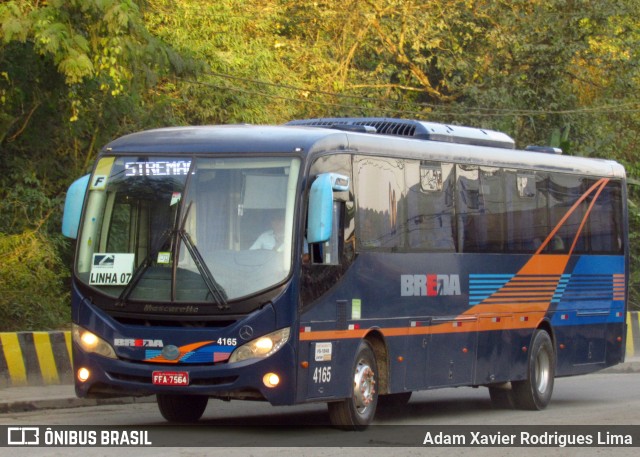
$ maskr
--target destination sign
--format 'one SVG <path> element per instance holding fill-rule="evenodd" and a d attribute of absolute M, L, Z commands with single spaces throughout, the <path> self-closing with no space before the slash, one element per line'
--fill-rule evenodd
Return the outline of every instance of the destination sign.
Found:
<path fill-rule="evenodd" d="M 135 255 L 127 253 L 97 253 L 93 255 L 90 275 L 89 284 L 94 285 L 126 285 L 131 280 L 134 264 Z"/>
<path fill-rule="evenodd" d="M 176 176 L 187 175 L 191 165 L 191 161 L 178 160 L 176 161 L 156 161 L 134 162 L 127 162 L 124 164 L 125 168 L 125 175 L 129 177 L 154 176 Z"/>

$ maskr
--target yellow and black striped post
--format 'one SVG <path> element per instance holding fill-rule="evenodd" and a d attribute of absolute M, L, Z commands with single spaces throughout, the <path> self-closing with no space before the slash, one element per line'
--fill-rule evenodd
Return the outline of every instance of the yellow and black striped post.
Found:
<path fill-rule="evenodd" d="M 71 358 L 71 339 L 70 332 L 32 332 L 0 333 L 0 386 L 50 385 L 55 384 L 68 384 L 73 382 Z"/>
<path fill-rule="evenodd" d="M 635 356 L 640 356 L 640 312 L 628 312 L 627 317 L 627 328 L 626 351 L 626 358 L 628 359 Z"/>

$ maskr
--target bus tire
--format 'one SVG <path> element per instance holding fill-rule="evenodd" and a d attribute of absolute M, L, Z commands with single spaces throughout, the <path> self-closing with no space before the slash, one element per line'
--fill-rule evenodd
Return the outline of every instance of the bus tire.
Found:
<path fill-rule="evenodd" d="M 157 394 L 157 403 L 161 414 L 168 422 L 195 422 L 199 420 L 205 411 L 208 401 L 208 397 L 199 395 L 184 395 L 162 394 Z"/>
<path fill-rule="evenodd" d="M 552 341 L 548 333 L 543 330 L 535 330 L 533 337 L 529 352 L 527 380 L 512 382 L 515 406 L 520 409 L 533 410 L 541 410 L 545 408 L 550 401 L 552 394 L 554 382 L 556 360 Z"/>
<path fill-rule="evenodd" d="M 377 364 L 373 350 L 369 342 L 363 340 L 360 344 L 354 361 L 351 396 L 340 401 L 328 403 L 328 411 L 331 424 L 336 427 L 347 430 L 364 430 L 371 422 L 375 414 L 378 398 L 376 387 Z"/>

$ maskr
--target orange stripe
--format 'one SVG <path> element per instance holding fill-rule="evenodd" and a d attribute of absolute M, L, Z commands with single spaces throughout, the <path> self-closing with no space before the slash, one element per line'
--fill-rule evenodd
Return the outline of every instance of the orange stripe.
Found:
<path fill-rule="evenodd" d="M 569 254 L 571 254 L 574 250 L 580 235 L 588 217 L 594 205 L 600 194 L 608 182 L 608 179 L 603 178 L 601 181 L 603 181 L 596 193 L 583 217 L 580 225 L 577 231 L 570 249 Z"/>
<path fill-rule="evenodd" d="M 544 318 L 545 312 L 537 312 L 525 313 L 530 318 L 526 321 L 520 321 L 519 316 L 513 317 L 509 315 L 511 321 L 508 326 L 498 325 L 496 324 L 504 324 L 505 321 L 493 323 L 490 319 L 494 317 L 505 319 L 505 316 L 500 314 L 490 315 L 483 315 L 482 319 L 470 321 L 458 320 L 454 320 L 439 324 L 413 327 L 373 328 L 367 329 L 332 331 L 312 331 L 300 333 L 299 340 L 304 341 L 332 340 L 351 339 L 361 339 L 372 330 L 379 330 L 386 337 L 463 333 L 467 333 L 471 331 L 482 331 L 495 330 L 497 326 L 502 330 L 511 330 L 532 328 L 536 328 L 541 320 Z M 453 326 L 454 323 L 459 326 Z"/>
<path fill-rule="evenodd" d="M 552 283 L 544 284 L 542 285 L 536 284 L 532 286 L 525 284 L 518 284 L 508 283 L 503 286 L 503 288 L 515 291 L 522 290 L 543 291 L 551 289 L 555 289 L 557 283 L 557 279 L 556 282 Z"/>
<path fill-rule="evenodd" d="M 201 347 L 209 344 L 214 341 L 206 341 L 204 342 L 200 342 L 194 343 L 180 347 L 179 350 L 180 354 L 178 358 L 174 360 L 170 360 L 161 355 L 156 356 L 149 359 L 145 359 L 146 362 L 153 362 L 162 363 L 175 364 L 179 363 L 181 358 L 186 354 Z"/>
<path fill-rule="evenodd" d="M 547 297 L 550 295 L 552 296 L 555 288 L 549 293 L 534 292 L 504 291 L 500 291 L 494 294 L 490 299 L 499 298 L 508 299 L 512 299 L 513 297 L 534 298 L 538 297 L 542 298 Z"/>
<path fill-rule="evenodd" d="M 549 302 L 548 300 L 544 301 L 526 301 L 528 302 L 517 301 L 512 298 L 504 299 L 495 299 L 491 298 L 482 302 L 482 305 L 497 304 L 509 305 L 514 306 L 519 306 L 517 307 L 528 305 L 533 305 L 537 307 L 543 306 L 547 306 Z"/>
<path fill-rule="evenodd" d="M 570 256 L 563 254 L 553 254 L 541 255 L 535 254 L 523 267 L 517 274 L 519 275 L 524 274 L 555 274 L 559 276 L 564 273 Z"/>
<path fill-rule="evenodd" d="M 553 290 L 543 292 L 539 291 L 540 292 L 527 293 L 523 291 L 521 292 L 515 292 L 511 291 L 509 292 L 499 291 L 493 294 L 489 297 L 487 299 L 483 300 L 481 304 L 495 299 L 508 300 L 512 300 L 519 297 L 529 299 L 529 300 L 536 299 L 544 300 L 548 299 L 554 295 L 555 289 Z"/>
<path fill-rule="evenodd" d="M 320 331 L 302 332 L 299 337 L 300 341 L 319 340 L 361 338 L 365 336 L 368 333 L 369 329 L 359 329 L 357 330 L 327 331 Z"/>
<path fill-rule="evenodd" d="M 591 186 L 588 191 L 583 194 L 565 214 L 538 249 L 534 255 L 534 256 L 540 254 L 546 247 L 553 238 L 557 232 L 560 228 L 592 191 L 604 181 L 605 183 L 609 180 L 605 178 L 601 178 L 601 179 Z"/>
<path fill-rule="evenodd" d="M 539 288 L 535 289 L 523 288 L 515 288 L 510 287 L 505 290 L 499 290 L 492 295 L 495 296 L 521 296 L 529 292 L 532 295 L 544 297 L 544 296 L 553 295 L 557 287 L 544 288 L 544 289 Z"/>

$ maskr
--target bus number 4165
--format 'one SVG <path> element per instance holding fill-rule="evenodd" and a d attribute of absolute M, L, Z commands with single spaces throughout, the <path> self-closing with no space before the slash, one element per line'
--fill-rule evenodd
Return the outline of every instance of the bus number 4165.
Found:
<path fill-rule="evenodd" d="M 314 369 L 313 378 L 314 383 L 329 383 L 331 380 L 331 367 L 330 366 L 326 367 L 317 367 Z"/>

